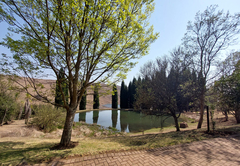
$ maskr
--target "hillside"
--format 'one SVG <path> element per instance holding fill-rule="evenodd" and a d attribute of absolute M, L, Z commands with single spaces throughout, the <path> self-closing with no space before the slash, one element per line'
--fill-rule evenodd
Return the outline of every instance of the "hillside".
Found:
<path fill-rule="evenodd" d="M 41 93 L 47 95 L 50 99 L 54 101 L 54 97 L 56 81 L 55 80 L 41 79 L 35 79 L 34 82 L 37 85 L 39 85 L 38 90 L 40 89 Z M 112 100 L 112 95 L 111 93 L 112 87 L 105 84 L 101 84 L 101 86 L 99 90 L 100 109 L 102 109 L 107 108 L 103 106 L 106 104 L 111 104 Z M 20 89 L 20 85 L 18 84 L 25 85 L 23 86 L 27 85 L 27 82 L 25 78 L 21 78 L 17 80 L 19 84 L 15 83 L 13 83 L 14 87 L 17 87 L 14 92 L 19 92 L 18 102 L 19 101 L 22 103 L 24 103 L 27 95 L 26 96 L 26 92 Z M 88 109 L 92 109 L 93 105 L 93 87 L 88 87 L 87 90 L 87 104 L 86 108 Z M 29 92 L 35 95 L 32 95 L 36 97 L 34 98 L 32 96 L 31 101 L 31 103 L 37 104 L 41 104 L 43 102 L 41 102 L 36 99 L 35 98 L 38 98 L 38 95 L 33 88 L 29 88 Z M 118 103 L 120 103 L 120 86 L 117 86 L 118 92 Z"/>

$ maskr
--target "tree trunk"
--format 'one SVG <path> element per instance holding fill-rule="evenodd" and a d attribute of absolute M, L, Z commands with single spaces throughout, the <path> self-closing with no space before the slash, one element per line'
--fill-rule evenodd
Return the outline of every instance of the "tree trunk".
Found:
<path fill-rule="evenodd" d="M 200 129 L 202 125 L 203 121 L 204 107 L 205 103 L 204 98 L 205 93 L 204 95 L 204 88 L 201 93 L 200 100 L 200 117 L 197 128 Z"/>
<path fill-rule="evenodd" d="M 22 115 L 23 109 L 24 108 L 20 107 L 20 112 L 19 113 L 18 120 L 20 120 Z"/>
<path fill-rule="evenodd" d="M 29 120 L 31 114 L 31 110 L 29 100 L 27 99 L 25 103 L 24 109 L 25 119 L 25 124 L 28 124 L 28 120 Z"/>
<path fill-rule="evenodd" d="M 180 130 L 178 122 L 178 119 L 175 115 L 173 116 L 176 128 L 176 131 L 180 131 Z"/>
<path fill-rule="evenodd" d="M 225 109 L 224 113 L 225 117 L 225 121 L 228 121 L 228 113 Z"/>
<path fill-rule="evenodd" d="M 235 111 L 235 118 L 238 124 L 240 123 L 240 110 L 236 110 L 238 111 Z"/>
<path fill-rule="evenodd" d="M 75 111 L 70 108 L 67 111 L 66 119 L 64 127 L 63 132 L 60 143 L 60 146 L 65 147 L 69 146 L 71 141 L 72 127 L 74 119 Z"/>
<path fill-rule="evenodd" d="M 1 123 L 1 127 L 3 125 L 5 117 L 6 117 L 6 114 L 8 110 L 8 108 L 6 108 L 3 118 Z"/>

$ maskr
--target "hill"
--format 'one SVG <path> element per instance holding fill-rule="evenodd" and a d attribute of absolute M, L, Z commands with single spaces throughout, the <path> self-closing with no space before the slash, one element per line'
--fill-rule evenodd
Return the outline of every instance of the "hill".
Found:
<path fill-rule="evenodd" d="M 37 85 L 38 85 L 37 89 L 41 91 L 41 94 L 37 94 L 34 88 L 29 88 L 29 92 L 35 97 L 31 97 L 31 103 L 34 104 L 43 104 L 43 102 L 37 100 L 36 97 L 37 99 L 39 95 L 43 94 L 47 95 L 50 99 L 54 101 L 55 85 L 56 87 L 56 80 L 41 79 L 37 79 L 31 80 L 31 82 L 30 83 L 23 77 L 22 77 L 18 79 L 18 83 L 13 83 L 14 90 L 13 92 L 19 93 L 19 96 L 17 100 L 23 103 L 25 102 L 27 94 L 21 87 L 21 85 L 24 86 L 28 85 L 32 82 L 33 83 Z M 100 109 L 108 108 L 103 105 L 110 104 L 111 104 L 112 100 L 112 95 L 111 90 L 112 92 L 112 86 L 109 86 L 105 84 L 101 84 L 99 91 Z M 93 105 L 93 87 L 88 87 L 87 90 L 87 103 L 86 108 L 88 109 L 92 109 Z M 120 103 L 120 86 L 117 86 L 118 94 L 118 103 Z M 6 78 L 3 79 L 6 81 Z"/>

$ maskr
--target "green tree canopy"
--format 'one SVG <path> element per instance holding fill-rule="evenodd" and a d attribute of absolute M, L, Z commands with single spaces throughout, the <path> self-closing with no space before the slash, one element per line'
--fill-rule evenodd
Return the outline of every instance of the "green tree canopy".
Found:
<path fill-rule="evenodd" d="M 71 0 L 60 0 L 56 1 L 52 0 L 0 0 L 0 19 L 5 21 L 10 25 L 9 32 L 1 45 L 8 47 L 12 53 L 11 55 L 5 55 L 1 61 L 3 71 L 7 74 L 20 76 L 24 76 L 25 80 L 21 86 L 30 94 L 29 87 L 30 85 L 38 95 L 38 99 L 44 102 L 55 104 L 53 97 L 39 89 L 36 85 L 35 78 L 46 77 L 46 71 L 52 71 L 48 74 L 54 75 L 59 80 L 58 74 L 60 69 L 64 67 L 69 94 L 69 104 L 65 103 L 61 106 L 67 110 L 67 114 L 64 129 L 61 140 L 61 146 L 67 146 L 70 144 L 72 127 L 74 116 L 78 105 L 84 93 L 86 88 L 95 82 L 106 82 L 113 76 L 124 78 L 128 70 L 132 68 L 135 63 L 129 60 L 137 59 L 147 54 L 148 49 L 151 43 L 157 38 L 158 34 L 153 32 L 153 27 L 149 25 L 148 21 L 150 16 L 154 9 L 154 5 L 153 0 L 136 0 L 132 1 L 116 0 L 83 0 L 79 1 Z M 63 102 L 67 96 L 63 95 Z M 18 34 L 17 38 L 11 35 Z"/>

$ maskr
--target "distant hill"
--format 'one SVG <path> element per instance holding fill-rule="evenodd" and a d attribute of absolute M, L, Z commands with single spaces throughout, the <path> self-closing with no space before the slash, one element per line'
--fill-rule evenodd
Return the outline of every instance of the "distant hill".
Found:
<path fill-rule="evenodd" d="M 99 97 L 100 103 L 100 109 L 103 109 L 108 107 L 104 107 L 104 105 L 113 103 L 112 102 L 112 97 L 111 90 L 112 92 L 112 87 L 108 86 L 105 84 L 101 84 L 101 88 L 99 90 L 100 99 Z M 51 99 L 54 99 L 54 95 L 55 91 L 56 80 L 40 79 L 35 79 L 35 84 L 42 84 L 43 89 L 42 87 L 41 91 L 44 93 L 49 95 L 47 96 L 52 96 Z M 88 87 L 87 90 L 87 104 L 86 108 L 88 109 L 92 109 L 93 105 L 93 89 L 92 87 Z M 26 96 L 26 92 L 24 91 L 20 91 L 20 93 L 18 99 L 20 101 L 23 103 L 25 102 Z M 117 86 L 118 94 L 118 104 L 120 104 L 120 86 Z M 43 103 L 35 99 L 33 99 L 32 98 L 31 103 L 39 104 Z M 25 78 L 21 78 L 20 80 L 19 78 L 19 83 L 24 84 L 27 82 L 23 79 Z M 34 91 L 34 89 L 29 89 L 30 92 L 34 94 L 35 97 L 39 96 Z M 14 85 L 17 85 L 15 82 Z M 19 88 L 19 85 L 18 86 Z"/>

